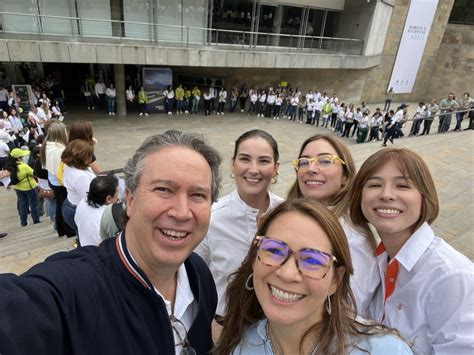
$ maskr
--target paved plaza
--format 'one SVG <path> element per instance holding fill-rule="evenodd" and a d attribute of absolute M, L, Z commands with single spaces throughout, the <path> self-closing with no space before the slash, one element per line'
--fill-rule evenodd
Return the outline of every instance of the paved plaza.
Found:
<path fill-rule="evenodd" d="M 284 119 L 276 120 L 261 118 L 238 113 L 221 116 L 185 116 L 151 115 L 147 119 L 136 116 L 117 116 L 113 118 L 97 112 L 93 113 L 72 114 L 66 118 L 66 123 L 76 119 L 87 119 L 93 122 L 94 132 L 98 142 L 95 153 L 99 164 L 102 170 L 122 168 L 127 160 L 147 136 L 169 129 L 180 129 L 203 134 L 211 144 L 219 150 L 223 157 L 222 173 L 223 179 L 221 194 L 229 192 L 234 186 L 229 174 L 230 160 L 235 139 L 243 132 L 256 128 L 265 130 L 274 136 L 279 145 L 281 166 L 278 183 L 272 186 L 272 190 L 283 198 L 296 177 L 290 161 L 297 156 L 300 145 L 308 137 L 316 133 L 330 133 L 329 130 L 288 121 Z M 440 215 L 433 225 L 436 234 L 444 239 L 472 260 L 474 259 L 474 235 L 471 223 L 474 218 L 474 167 L 473 163 L 474 141 L 474 131 L 452 132 L 444 134 L 433 134 L 437 129 L 436 122 L 432 128 L 432 135 L 414 138 L 404 138 L 395 140 L 395 146 L 413 149 L 423 157 L 430 167 L 435 179 L 441 204 Z M 47 217 L 42 217 L 42 224 L 20 227 L 16 207 L 16 197 L 14 192 L 0 187 L 0 232 L 9 232 L 8 236 L 0 241 L 0 273 L 8 272 L 21 273 L 54 252 L 72 249 L 73 239 L 58 238 Z M 372 153 L 381 148 L 380 142 L 356 145 L 354 139 L 346 139 L 358 167 Z M 410 107 L 410 118 L 417 105 L 413 103 Z M 412 126 L 409 122 L 405 132 Z M 463 123 L 463 129 L 467 124 L 466 119 Z"/>

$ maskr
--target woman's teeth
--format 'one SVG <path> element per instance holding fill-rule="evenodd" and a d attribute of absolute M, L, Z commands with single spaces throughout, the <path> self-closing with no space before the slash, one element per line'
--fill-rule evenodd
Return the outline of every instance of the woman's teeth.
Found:
<path fill-rule="evenodd" d="M 286 292 L 279 289 L 274 286 L 270 286 L 271 292 L 274 297 L 280 300 L 289 302 L 293 302 L 297 301 L 301 299 L 306 296 L 299 294 L 295 294 Z"/>

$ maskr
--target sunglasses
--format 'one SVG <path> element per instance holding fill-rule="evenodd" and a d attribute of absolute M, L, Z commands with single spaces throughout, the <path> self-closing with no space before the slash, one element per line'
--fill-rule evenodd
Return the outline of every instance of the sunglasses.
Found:
<path fill-rule="evenodd" d="M 323 155 L 315 157 L 303 157 L 292 161 L 293 165 L 297 171 L 302 171 L 306 170 L 310 168 L 311 164 L 315 163 L 317 167 L 321 170 L 326 170 L 331 167 L 332 164 L 336 161 L 345 166 L 345 162 L 341 158 L 335 155 L 327 154 L 328 155 Z"/>
<path fill-rule="evenodd" d="M 182 355 L 196 355 L 196 351 L 190 344 L 188 337 L 188 333 L 186 328 L 182 321 L 178 319 L 172 314 L 170 317 L 171 326 L 173 330 L 174 334 L 175 342 L 175 347 L 181 346 L 182 348 L 179 354 Z"/>
<path fill-rule="evenodd" d="M 291 255 L 295 255 L 296 263 L 298 270 L 304 275 L 312 279 L 320 280 L 325 277 L 333 263 L 337 263 L 336 257 L 330 254 L 311 248 L 303 248 L 297 251 L 290 248 L 285 242 L 264 236 L 256 236 L 257 254 L 257 259 L 262 263 L 268 266 L 281 266 L 289 259 Z"/>

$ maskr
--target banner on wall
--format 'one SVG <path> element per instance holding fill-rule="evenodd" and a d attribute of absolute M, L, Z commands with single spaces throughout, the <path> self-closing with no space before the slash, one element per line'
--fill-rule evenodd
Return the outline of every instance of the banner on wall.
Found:
<path fill-rule="evenodd" d="M 400 44 L 393 69 L 390 81 L 387 90 L 392 87 L 394 93 L 411 93 L 414 85 L 433 20 L 438 4 L 439 0 L 411 0 Z"/>
<path fill-rule="evenodd" d="M 147 93 L 148 98 L 147 109 L 148 113 L 159 113 L 165 111 L 165 99 L 163 93 L 169 85 L 172 85 L 172 70 L 169 68 L 143 68 L 143 80 L 144 88 Z"/>

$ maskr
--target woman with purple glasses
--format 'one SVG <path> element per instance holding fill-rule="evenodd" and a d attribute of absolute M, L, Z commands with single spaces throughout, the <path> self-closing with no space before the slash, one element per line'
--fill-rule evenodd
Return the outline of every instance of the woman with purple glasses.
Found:
<path fill-rule="evenodd" d="M 379 325 L 357 322 L 354 312 L 354 298 L 349 285 L 349 276 L 353 270 L 347 239 L 336 217 L 323 205 L 313 201 L 298 199 L 283 202 L 264 218 L 257 231 L 257 235 L 242 265 L 234 275 L 227 290 L 227 312 L 221 337 L 214 352 L 218 355 L 289 354 L 322 354 L 329 355 L 344 354 L 359 355 L 368 353 L 373 355 L 390 354 L 404 355 L 413 353 L 396 332 Z"/>

